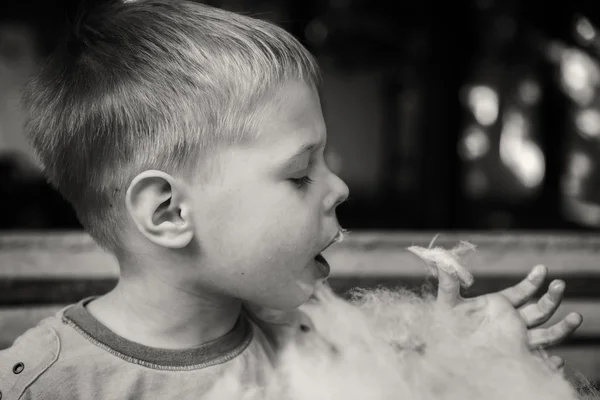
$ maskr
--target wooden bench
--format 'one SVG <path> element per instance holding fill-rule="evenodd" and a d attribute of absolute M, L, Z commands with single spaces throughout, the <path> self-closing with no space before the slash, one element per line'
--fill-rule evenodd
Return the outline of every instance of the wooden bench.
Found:
<path fill-rule="evenodd" d="M 559 278 L 566 281 L 565 301 L 549 325 L 573 310 L 583 314 L 584 322 L 573 337 L 551 351 L 567 360 L 568 375 L 574 367 L 595 383 L 600 381 L 600 235 L 563 233 L 550 234 L 487 234 L 466 232 L 440 235 L 436 242 L 437 246 L 452 247 L 460 240 L 469 240 L 477 246 L 477 251 L 467 256 L 466 263 L 475 276 L 475 284 L 464 296 L 470 296 L 500 290 L 521 280 L 535 264 L 544 264 L 550 269 L 549 280 Z M 65 305 L 79 300 L 84 297 L 105 293 L 115 285 L 118 272 L 118 267 L 114 258 L 97 247 L 88 236 L 79 232 L 65 233 L 13 233 L 0 236 L 0 348 L 8 347 L 19 334 Z M 377 285 L 419 287 L 427 280 L 427 270 L 422 262 L 404 248 L 414 244 L 427 246 L 435 233 L 375 232 L 354 232 L 347 240 L 328 249 L 326 255 L 332 267 L 331 285 L 341 294 L 354 287 L 373 287 Z"/>

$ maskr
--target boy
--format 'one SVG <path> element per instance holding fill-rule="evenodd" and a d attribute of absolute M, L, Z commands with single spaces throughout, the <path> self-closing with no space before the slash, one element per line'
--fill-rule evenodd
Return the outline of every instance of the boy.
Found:
<path fill-rule="evenodd" d="M 26 129 L 50 180 L 73 205 L 89 235 L 118 258 L 121 275 L 116 288 L 104 296 L 84 300 L 65 309 L 21 336 L 10 349 L 0 352 L 0 389 L 4 399 L 75 399 L 158 398 L 199 399 L 228 368 L 243 368 L 249 381 L 261 381 L 259 366 L 271 365 L 281 325 L 253 322 L 242 308 L 242 302 L 261 308 L 293 312 L 311 296 L 316 283 L 329 275 L 328 264 L 314 259 L 336 239 L 340 230 L 334 209 L 349 196 L 347 185 L 327 168 L 323 157 L 326 135 L 317 92 L 318 68 L 306 50 L 287 33 L 271 24 L 198 4 L 168 0 L 147 0 L 123 3 L 115 2 L 96 7 L 77 25 L 68 42 L 45 64 L 24 94 L 29 117 Z M 552 306 L 534 317 L 548 318 L 560 301 L 561 291 L 553 291 L 543 299 Z M 528 288 L 541 285 L 543 274 L 538 274 Z M 514 297 L 521 301 L 531 298 L 530 290 Z M 570 324 L 556 337 L 562 337 L 574 329 Z"/>

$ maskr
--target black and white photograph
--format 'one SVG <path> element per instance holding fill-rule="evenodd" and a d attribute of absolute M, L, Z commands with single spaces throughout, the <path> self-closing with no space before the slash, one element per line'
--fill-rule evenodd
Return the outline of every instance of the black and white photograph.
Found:
<path fill-rule="evenodd" d="M 382 0 L 4 0 L 0 5 L 0 400 L 600 400 L 600 3 L 589 0 L 550 2 L 535 0 L 386 1 Z"/>

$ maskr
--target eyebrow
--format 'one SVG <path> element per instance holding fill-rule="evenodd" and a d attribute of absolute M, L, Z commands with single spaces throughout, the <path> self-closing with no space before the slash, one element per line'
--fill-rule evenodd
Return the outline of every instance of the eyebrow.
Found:
<path fill-rule="evenodd" d="M 292 156 L 282 163 L 282 165 L 288 165 L 307 154 L 312 152 L 325 146 L 325 144 L 320 142 L 313 142 L 309 143 L 304 143 L 296 152 L 294 152 Z"/>

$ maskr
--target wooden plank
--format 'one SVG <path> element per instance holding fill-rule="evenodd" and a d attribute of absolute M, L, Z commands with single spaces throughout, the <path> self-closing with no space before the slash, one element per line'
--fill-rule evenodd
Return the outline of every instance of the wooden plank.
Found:
<path fill-rule="evenodd" d="M 572 312 L 579 312 L 583 317 L 583 322 L 576 332 L 576 337 L 585 338 L 593 338 L 597 340 L 597 344 L 600 345 L 600 302 L 596 301 L 582 301 L 564 300 L 553 317 L 546 323 L 541 326 L 546 327 L 553 325 L 558 322 L 567 315 Z"/>
<path fill-rule="evenodd" d="M 71 303 L 88 296 L 106 293 L 114 286 L 118 275 L 118 266 L 114 257 L 103 251 L 85 234 L 78 232 L 56 232 L 43 234 L 15 233 L 0 236 L 0 305 Z M 598 264 L 600 249 L 600 235 L 559 233 L 555 234 L 487 234 L 465 232 L 440 235 L 435 245 L 450 247 L 462 240 L 469 240 L 478 246 L 478 250 L 466 257 L 467 266 L 476 276 L 475 286 L 463 292 L 466 297 L 497 291 L 517 283 L 536 263 L 544 263 L 549 267 L 551 275 L 546 284 L 552 279 L 566 280 L 566 299 L 600 298 L 600 268 Z M 391 232 L 354 232 L 348 239 L 331 247 L 325 254 L 332 265 L 331 285 L 341 294 L 355 287 L 396 286 L 418 288 L 426 282 L 427 270 L 422 261 L 405 249 L 411 244 L 427 246 L 434 235 L 429 233 Z"/>
<path fill-rule="evenodd" d="M 434 236 L 440 233 L 433 245 L 438 246 L 454 246 L 458 240 L 467 240 L 471 241 L 481 248 L 491 247 L 512 250 L 522 248 L 535 249 L 539 252 L 543 252 L 547 249 L 562 250 L 578 250 L 595 249 L 600 253 L 600 234 L 587 232 L 559 231 L 532 232 L 524 231 L 501 232 L 495 231 L 464 231 L 442 232 L 435 231 L 423 232 L 397 231 L 399 230 L 385 231 L 360 230 L 351 232 L 344 242 L 335 245 L 343 247 L 347 246 L 366 249 L 374 247 L 384 248 L 389 247 L 394 248 L 398 246 L 406 247 L 414 244 L 427 246 Z M 0 251 L 18 249 L 16 248 L 44 250 L 66 249 L 70 252 L 88 252 L 98 250 L 97 246 L 89 236 L 81 231 L 45 231 L 41 232 L 23 231 L 11 231 L 0 235 Z"/>
<path fill-rule="evenodd" d="M 583 274 L 600 275 L 600 235 L 540 234 L 509 234 L 454 233 L 440 235 L 434 245 L 449 248 L 454 246 L 461 240 L 469 241 L 477 246 L 477 250 L 464 257 L 466 265 L 472 273 L 478 276 L 495 275 L 506 275 L 521 276 L 529 271 L 534 265 L 545 264 L 553 274 Z M 325 252 L 336 276 L 370 277 L 381 276 L 393 276 L 397 274 L 415 275 L 423 271 L 425 267 L 422 261 L 405 249 L 412 245 L 428 246 L 433 235 L 426 234 L 357 232 L 352 234 L 347 241 L 336 244 Z"/>
<path fill-rule="evenodd" d="M 44 234 L 24 233 L 13 233 L 0 236 L 0 278 L 27 277 L 35 278 L 44 277 L 75 277 L 84 279 L 93 278 L 116 278 L 119 273 L 119 267 L 114 256 L 104 251 L 95 244 L 88 235 L 80 232 L 49 232 Z"/>
<path fill-rule="evenodd" d="M 441 234 L 435 244 L 447 247 L 455 245 L 460 240 L 468 240 L 478 246 L 478 250 L 465 258 L 468 268 L 477 276 L 491 275 L 524 276 L 535 264 L 546 264 L 551 272 L 558 275 L 585 274 L 600 276 L 600 234 L 555 233 L 551 234 L 458 232 Z M 0 236 L 0 277 L 44 277 L 113 278 L 118 275 L 118 266 L 114 257 L 98 248 L 88 236 L 81 232 L 39 234 L 15 233 Z M 371 232 L 363 231 L 352 233 L 344 242 L 336 244 L 326 251 L 325 255 L 331 263 L 333 276 L 375 277 L 405 275 L 410 276 L 422 274 L 425 269 L 423 263 L 405 248 L 414 244 L 427 246 L 435 233 L 385 232 Z"/>
<path fill-rule="evenodd" d="M 400 273 L 394 276 L 381 276 L 375 277 L 365 276 L 359 277 L 334 275 L 328 280 L 337 293 L 345 293 L 356 287 L 371 288 L 380 286 L 389 287 L 404 287 L 413 290 L 417 290 L 424 287 L 434 291 L 438 282 L 431 277 L 427 277 L 423 271 L 421 275 L 407 275 Z M 584 275 L 560 275 L 552 274 L 546 280 L 543 287 L 547 288 L 552 279 L 561 279 L 566 282 L 565 297 L 571 299 L 600 299 L 600 277 Z M 492 276 L 476 276 L 474 285 L 470 288 L 461 290 L 464 297 L 471 297 L 499 291 L 516 284 L 524 278 L 524 276 L 508 276 L 504 275 Z"/>
<path fill-rule="evenodd" d="M 43 278 L 39 279 L 31 278 L 23 279 L 0 279 L 0 306 L 44 305 L 45 304 L 67 304 L 76 302 L 86 297 L 100 295 L 104 294 L 111 290 L 116 284 L 116 278 L 89 278 L 85 279 L 73 278 Z"/>
<path fill-rule="evenodd" d="M 38 278 L 0 279 L 0 306 L 11 306 L 72 303 L 86 297 L 104 294 L 113 288 L 116 284 L 116 278 Z M 434 292 L 437 282 L 424 276 L 403 276 L 368 278 L 333 277 L 328 280 L 337 293 L 345 295 L 355 288 L 400 287 L 416 290 L 426 287 Z M 600 278 L 575 277 L 571 276 L 553 276 L 546 280 L 545 288 L 553 278 L 561 278 L 567 282 L 565 293 L 565 298 L 571 300 L 600 299 L 600 294 L 597 288 L 600 287 Z M 513 285 L 520 281 L 521 277 L 506 277 L 502 276 L 477 278 L 473 287 L 463 291 L 464 297 L 472 297 L 483 294 L 495 292 Z"/>

